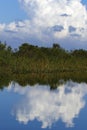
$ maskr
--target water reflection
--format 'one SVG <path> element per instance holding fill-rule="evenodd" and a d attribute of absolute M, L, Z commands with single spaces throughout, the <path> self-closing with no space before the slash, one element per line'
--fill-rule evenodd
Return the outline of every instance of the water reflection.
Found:
<path fill-rule="evenodd" d="M 13 113 L 16 118 L 18 121 L 23 123 L 26 124 L 30 121 L 32 121 L 36 119 L 40 122 L 42 122 L 42 128 L 44 128 L 51 127 L 53 123 L 61 119 L 66 125 L 66 127 L 72 127 L 75 125 L 74 122 L 74 118 L 78 118 L 80 112 L 84 107 L 86 103 L 84 98 L 87 93 L 87 84 L 85 83 L 77 83 L 70 81 L 69 81 L 64 84 L 61 85 L 60 84 L 56 90 L 50 90 L 50 86 L 44 86 L 38 85 L 38 84 L 32 87 L 31 86 L 27 86 L 23 88 L 16 83 L 16 84 L 11 83 L 8 88 L 9 91 L 13 91 L 21 95 L 23 95 L 23 97 L 19 104 L 16 104 L 16 109 L 13 109 Z"/>

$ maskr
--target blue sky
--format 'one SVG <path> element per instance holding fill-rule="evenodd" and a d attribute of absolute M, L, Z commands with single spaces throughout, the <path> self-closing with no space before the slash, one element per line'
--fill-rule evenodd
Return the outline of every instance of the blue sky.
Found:
<path fill-rule="evenodd" d="M 8 23 L 14 21 L 15 20 L 19 21 L 17 20 L 22 20 L 27 18 L 27 14 L 24 12 L 22 8 L 19 4 L 18 0 L 0 0 L 0 23 Z"/>
<path fill-rule="evenodd" d="M 82 3 L 87 5 L 87 0 L 82 0 Z"/>
<path fill-rule="evenodd" d="M 87 0 L 68 0 L 70 1 L 64 0 L 52 0 L 54 1 L 46 0 L 42 0 L 44 1 L 38 0 L 0 0 L 0 39 L 1 41 L 5 41 L 13 47 L 18 47 L 21 43 L 26 42 L 28 42 L 35 45 L 46 46 L 52 46 L 52 43 L 56 42 L 57 43 L 58 43 L 65 48 L 70 49 L 79 48 L 83 48 L 87 49 Z"/>

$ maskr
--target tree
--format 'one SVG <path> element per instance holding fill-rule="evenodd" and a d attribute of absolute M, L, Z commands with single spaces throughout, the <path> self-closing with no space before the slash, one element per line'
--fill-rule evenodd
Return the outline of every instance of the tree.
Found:
<path fill-rule="evenodd" d="M 4 44 L 0 43 L 0 50 L 5 50 L 6 48 L 6 44 Z"/>
<path fill-rule="evenodd" d="M 56 48 L 61 49 L 60 45 L 57 43 L 53 43 L 53 48 Z"/>

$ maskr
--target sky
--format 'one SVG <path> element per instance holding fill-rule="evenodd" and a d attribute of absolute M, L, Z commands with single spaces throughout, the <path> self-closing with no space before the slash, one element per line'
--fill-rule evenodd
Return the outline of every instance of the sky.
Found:
<path fill-rule="evenodd" d="M 70 49 L 76 49 L 78 48 L 87 49 L 87 0 L 0 0 L 0 40 L 4 42 L 5 41 L 14 48 L 16 48 L 20 45 L 25 42 L 27 42 L 34 45 L 50 47 L 54 43 L 59 43 L 63 48 Z"/>

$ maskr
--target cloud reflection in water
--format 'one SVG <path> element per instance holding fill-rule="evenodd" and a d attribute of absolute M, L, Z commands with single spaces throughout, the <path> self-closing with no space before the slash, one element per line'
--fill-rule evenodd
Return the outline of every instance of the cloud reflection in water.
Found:
<path fill-rule="evenodd" d="M 23 123 L 26 124 L 30 121 L 32 121 L 36 119 L 40 122 L 42 122 L 42 128 L 44 128 L 51 127 L 53 123 L 61 119 L 66 125 L 68 127 L 73 127 L 74 125 L 73 119 L 79 116 L 79 114 L 82 108 L 84 108 L 84 107 L 86 103 L 84 99 L 84 97 L 87 93 L 87 84 L 83 83 L 77 83 L 70 81 L 69 81 L 64 84 L 59 86 L 56 90 L 50 90 L 50 87 L 48 86 L 35 85 L 34 87 L 27 86 L 24 88 L 23 88 L 17 84 L 15 84 L 15 87 L 12 87 L 12 86 L 8 89 L 11 91 L 13 91 L 20 94 L 24 96 L 24 97 L 17 106 L 15 112 L 13 109 L 13 112 L 16 117 L 16 118 L 18 121 Z"/>

